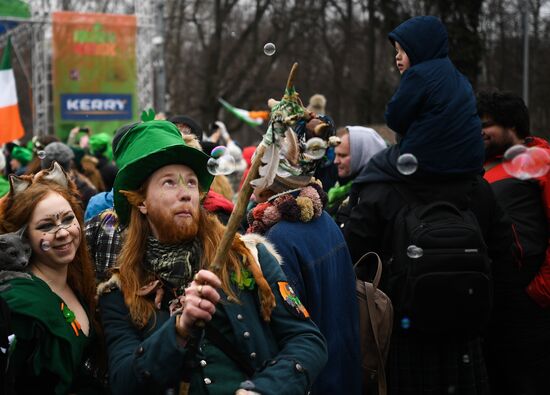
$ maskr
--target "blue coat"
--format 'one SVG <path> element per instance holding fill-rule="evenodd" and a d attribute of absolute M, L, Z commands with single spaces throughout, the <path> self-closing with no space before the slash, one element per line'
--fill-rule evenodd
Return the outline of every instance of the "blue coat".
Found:
<path fill-rule="evenodd" d="M 184 374 L 191 377 L 190 394 L 233 394 L 247 378 L 228 357 L 204 338 L 199 341 L 199 350 L 192 354 L 188 348 L 179 346 L 176 339 L 175 318 L 169 316 L 167 311 L 160 310 L 145 328 L 140 330 L 133 325 L 121 291 L 114 290 L 100 296 L 99 302 L 108 353 L 110 381 L 113 394 L 163 394 L 168 388 L 177 388 Z M 221 323 L 223 327 L 217 327 L 249 360 L 256 372 L 247 384 L 263 395 L 278 394 L 299 395 L 306 393 L 326 362 L 327 357 L 325 340 L 311 319 L 299 319 L 284 302 L 279 289 L 279 283 L 287 281 L 277 261 L 260 243 L 257 248 L 263 274 L 275 294 L 276 304 L 271 316 L 271 322 L 266 323 L 259 316 L 257 291 L 236 291 L 242 304 L 229 302 L 227 296 L 222 292 L 216 315 L 210 324 Z"/>
<path fill-rule="evenodd" d="M 353 266 L 345 240 L 339 228 L 327 213 L 323 212 L 320 217 L 308 223 L 280 221 L 268 230 L 266 237 L 271 241 L 282 258 L 282 267 L 292 286 L 327 340 L 329 360 L 313 387 L 312 394 L 361 394 L 361 371 L 359 325 L 359 317 Z"/>
<path fill-rule="evenodd" d="M 481 133 L 481 123 L 477 113 L 475 96 L 469 82 L 454 66 L 448 56 L 448 39 L 445 27 L 436 17 L 422 16 L 407 20 L 388 35 L 393 44 L 396 40 L 408 55 L 411 65 L 402 75 L 400 85 L 388 104 L 385 115 L 388 126 L 403 137 L 399 145 L 401 154 L 410 153 L 416 156 L 421 170 L 436 174 L 481 173 L 484 157 L 484 149 Z"/>

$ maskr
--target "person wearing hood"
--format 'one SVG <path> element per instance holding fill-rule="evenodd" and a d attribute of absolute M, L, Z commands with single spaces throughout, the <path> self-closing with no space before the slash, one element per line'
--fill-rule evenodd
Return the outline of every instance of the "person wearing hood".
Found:
<path fill-rule="evenodd" d="M 399 143 L 375 155 L 355 180 L 350 193 L 350 204 L 353 208 L 343 230 L 352 258 L 355 262 L 366 252 L 375 251 L 383 260 L 384 268 L 380 288 L 394 300 L 394 310 L 399 290 L 388 286 L 388 268 L 394 253 L 392 248 L 395 220 L 402 209 L 415 204 L 406 197 L 412 195 L 422 204 L 438 201 L 449 202 L 462 210 L 470 210 L 476 218 L 485 242 L 494 273 L 510 259 L 510 246 L 512 242 L 511 226 L 495 199 L 490 185 L 481 176 L 484 154 L 480 120 L 477 115 L 475 95 L 466 78 L 458 72 L 447 55 L 448 43 L 446 28 L 439 19 L 432 16 L 419 16 L 406 21 L 389 34 L 390 41 L 396 48 L 396 65 L 402 77 L 399 87 L 387 106 L 386 119 L 388 124 L 401 138 Z M 473 337 L 451 334 L 428 336 L 395 320 L 391 338 L 387 366 L 388 394 L 436 394 L 447 393 L 472 394 L 489 394 L 489 387 L 480 334 L 476 332 Z M 406 158 L 412 159 L 411 166 L 404 168 L 402 161 Z"/>
<path fill-rule="evenodd" d="M 530 135 L 529 111 L 521 97 L 510 93 L 498 92 L 481 92 L 478 96 L 478 112 L 482 120 L 482 131 L 486 152 L 485 172 L 484 177 L 491 185 L 497 199 L 512 220 L 515 232 L 513 262 L 502 270 L 503 276 L 498 282 L 500 286 L 495 288 L 495 305 L 486 341 L 488 353 L 488 370 L 493 393 L 538 394 L 548 393 L 548 381 L 546 375 L 550 368 L 550 315 L 548 311 L 550 304 L 550 247 L 547 229 L 550 223 L 550 174 L 544 171 L 545 161 L 538 164 L 538 174 L 524 175 L 509 173 L 504 153 L 512 147 L 525 151 L 521 156 L 536 154 L 544 161 L 550 159 L 550 145 L 546 140 Z M 531 162 L 537 158 L 530 156 Z"/>
<path fill-rule="evenodd" d="M 340 144 L 335 147 L 335 158 L 334 163 L 337 167 L 338 173 L 338 183 L 327 192 L 328 198 L 327 211 L 334 219 L 339 226 L 343 226 L 351 208 L 349 205 L 349 194 L 353 182 L 359 173 L 366 165 L 372 156 L 384 149 L 388 147 L 384 140 L 374 129 L 360 126 L 346 126 L 338 130 L 336 134 L 341 140 Z"/>

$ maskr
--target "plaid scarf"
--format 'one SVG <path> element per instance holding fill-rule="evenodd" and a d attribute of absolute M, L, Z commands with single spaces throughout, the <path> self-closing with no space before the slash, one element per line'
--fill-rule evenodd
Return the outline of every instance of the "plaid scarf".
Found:
<path fill-rule="evenodd" d="M 163 283 L 174 289 L 182 289 L 192 281 L 193 275 L 200 269 L 201 251 L 201 242 L 196 238 L 187 242 L 176 244 L 163 244 L 154 238 L 150 236 L 147 239 L 147 246 L 143 265 L 146 270 L 154 274 L 161 279 Z"/>

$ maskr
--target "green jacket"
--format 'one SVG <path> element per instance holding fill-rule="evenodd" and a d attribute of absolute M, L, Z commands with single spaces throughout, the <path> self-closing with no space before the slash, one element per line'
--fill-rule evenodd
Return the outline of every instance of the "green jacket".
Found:
<path fill-rule="evenodd" d="M 10 187 L 9 182 L 6 178 L 1 175 L 0 176 L 0 198 L 7 194 L 9 191 Z"/>
<path fill-rule="evenodd" d="M 16 345 L 10 360 L 10 369 L 14 372 L 16 383 L 16 388 L 23 393 L 41 388 L 44 393 L 64 394 L 78 392 L 75 388 L 74 384 L 81 372 L 86 349 L 92 340 L 81 331 L 77 337 L 70 324 L 66 322 L 61 309 L 62 299 L 49 288 L 46 283 L 33 275 L 31 279 L 20 278 L 9 280 L 11 287 L 0 294 L 8 304 L 11 314 L 11 328 L 16 336 Z"/>
<path fill-rule="evenodd" d="M 194 352 L 188 347 L 180 347 L 176 341 L 175 318 L 169 316 L 167 311 L 158 311 L 150 326 L 142 330 L 137 329 L 129 319 L 129 313 L 120 290 L 116 289 L 101 295 L 99 300 L 109 357 L 110 384 L 113 394 L 160 394 L 170 388 L 177 388 L 185 375 L 190 381 L 190 394 L 234 394 L 238 388 L 248 388 L 265 395 L 306 394 L 315 378 L 326 362 L 327 354 L 325 341 L 315 324 L 308 318 L 300 318 L 284 300 L 279 290 L 279 283 L 287 280 L 276 259 L 263 244 L 257 244 L 257 250 L 263 273 L 277 300 L 269 323 L 262 321 L 258 309 L 258 297 L 255 289 L 251 291 L 236 291 L 242 304 L 230 303 L 223 291 L 214 318 L 208 325 L 213 325 L 248 358 L 255 371 L 253 377 L 247 378 L 231 359 L 204 337 L 199 338 L 198 351 Z"/>

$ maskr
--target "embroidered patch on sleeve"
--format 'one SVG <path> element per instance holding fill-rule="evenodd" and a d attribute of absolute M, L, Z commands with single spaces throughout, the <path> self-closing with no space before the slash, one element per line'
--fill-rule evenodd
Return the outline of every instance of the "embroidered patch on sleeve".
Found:
<path fill-rule="evenodd" d="M 286 307 L 290 310 L 292 314 L 302 319 L 306 319 L 310 317 L 309 313 L 305 307 L 301 302 L 290 285 L 286 282 L 278 282 L 279 289 L 281 296 L 285 303 Z"/>

